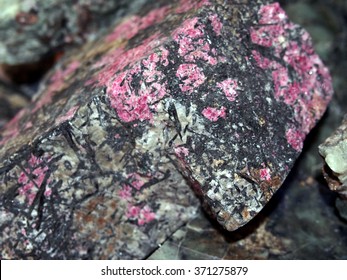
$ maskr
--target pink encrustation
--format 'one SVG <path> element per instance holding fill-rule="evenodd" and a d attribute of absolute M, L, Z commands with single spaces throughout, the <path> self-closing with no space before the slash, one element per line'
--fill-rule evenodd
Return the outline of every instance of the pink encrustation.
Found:
<path fill-rule="evenodd" d="M 226 97 L 229 101 L 235 101 L 236 98 L 238 94 L 239 86 L 236 80 L 228 78 L 228 79 L 225 80 L 218 83 L 217 82 L 217 87 L 221 89 L 224 93 Z"/>
<path fill-rule="evenodd" d="M 99 85 L 106 85 L 111 104 L 117 112 L 120 119 L 126 122 L 131 122 L 135 120 L 146 121 L 153 121 L 153 113 L 156 109 L 154 104 L 165 96 L 170 94 L 162 72 L 158 69 L 162 66 L 168 66 L 169 50 L 160 45 L 169 39 L 167 37 L 156 33 L 143 41 L 141 45 L 125 51 L 121 46 L 102 58 L 98 64 L 93 66 L 95 68 L 105 67 L 105 70 L 99 73 L 96 79 Z M 211 48 L 209 40 L 205 37 L 205 25 L 198 22 L 198 18 L 195 17 L 190 19 L 185 20 L 182 25 L 172 31 L 171 36 L 179 45 L 178 54 L 182 56 L 187 63 L 179 65 L 175 76 L 181 80 L 180 88 L 183 93 L 191 94 L 196 89 L 205 82 L 205 76 L 195 61 L 202 60 L 212 65 L 216 65 L 219 61 L 223 61 L 224 57 L 217 55 L 217 51 L 213 48 Z M 142 18 L 136 16 L 136 20 L 129 18 L 118 25 L 112 34 L 106 38 L 107 42 L 121 39 L 124 33 L 124 29 L 128 29 L 131 24 L 133 30 L 127 35 L 132 38 L 149 24 L 159 23 L 164 19 L 168 9 L 162 6 L 157 13 L 152 12 Z M 210 14 L 209 19 L 212 27 L 217 36 L 221 35 L 222 24 L 219 18 L 216 14 Z M 140 92 L 134 92 L 130 86 L 135 75 L 141 75 L 146 78 L 144 83 L 140 84 Z M 117 71 L 121 70 L 132 65 L 131 69 L 117 73 Z M 203 5 L 208 5 L 208 1 L 202 1 L 197 8 Z M 228 96 L 231 100 L 235 94 L 231 91 Z M 152 15 L 157 14 L 157 17 Z"/>
<path fill-rule="evenodd" d="M 216 108 L 210 107 L 204 108 L 202 112 L 203 116 L 213 122 L 215 122 L 220 118 L 225 118 L 226 116 L 226 108 L 222 106 L 221 108 Z"/>
<path fill-rule="evenodd" d="M 311 108 L 319 112 L 324 112 L 330 98 L 322 98 L 326 91 L 331 98 L 333 92 L 330 74 L 328 70 L 313 49 L 310 37 L 306 31 L 302 30 L 300 46 L 297 41 L 291 41 L 289 34 L 296 26 L 289 21 L 285 13 L 277 2 L 261 7 L 258 13 L 259 17 L 259 25 L 251 28 L 250 33 L 252 42 L 263 47 L 274 49 L 275 56 L 273 60 L 262 56 L 258 51 L 254 50 L 252 54 L 258 66 L 265 70 L 270 70 L 272 73 L 274 88 L 274 95 L 277 100 L 285 103 L 293 108 L 295 112 L 295 120 L 300 125 L 299 129 L 295 129 L 288 125 L 285 137 L 293 149 L 301 152 L 302 146 L 302 142 L 306 135 L 311 129 L 321 114 L 313 114 Z M 299 81 L 293 81 L 289 73 L 288 68 L 280 64 L 275 57 L 279 57 L 283 53 L 283 59 L 294 71 Z"/>

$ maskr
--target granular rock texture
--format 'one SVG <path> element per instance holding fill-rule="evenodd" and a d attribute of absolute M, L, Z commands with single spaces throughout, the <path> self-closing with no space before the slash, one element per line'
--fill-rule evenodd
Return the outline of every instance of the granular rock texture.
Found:
<path fill-rule="evenodd" d="M 4 63 L 13 65 L 30 63 L 40 61 L 44 56 L 57 49 L 68 45 L 79 44 L 83 43 L 88 37 L 93 36 L 98 29 L 108 24 L 116 19 L 118 15 L 126 13 L 130 10 L 137 9 L 141 6 L 144 0 L 135 0 L 131 1 L 123 0 L 111 1 L 99 0 L 95 1 L 87 0 L 78 0 L 74 1 L 66 0 L 0 0 L 0 64 Z"/>
<path fill-rule="evenodd" d="M 319 152 L 323 157 L 326 164 L 323 169 L 324 176 L 327 181 L 329 186 L 332 191 L 336 191 L 344 200 L 347 200 L 347 116 L 345 116 L 343 122 L 329 138 L 327 138 L 325 142 L 319 146 Z"/>
<path fill-rule="evenodd" d="M 140 14 L 127 17 L 107 35 L 67 58 L 48 76 L 33 104 L 16 116 L 1 134 L 0 165 L 0 222 L 3 258 L 141 258 L 147 255 L 175 229 L 194 216 L 197 205 L 196 199 L 190 188 L 201 197 L 206 208 L 227 230 L 234 230 L 245 224 L 257 214 L 280 186 L 300 153 L 305 137 L 324 112 L 332 94 L 331 81 L 328 71 L 313 50 L 308 33 L 289 21 L 286 15 L 277 3 L 271 4 L 266 1 L 182 1 L 154 7 L 148 5 Z"/>

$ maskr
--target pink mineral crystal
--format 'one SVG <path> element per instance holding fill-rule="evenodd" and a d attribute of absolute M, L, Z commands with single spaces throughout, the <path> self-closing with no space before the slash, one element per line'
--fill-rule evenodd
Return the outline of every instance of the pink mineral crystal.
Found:
<path fill-rule="evenodd" d="M 198 87 L 202 84 L 203 84 L 206 78 L 204 74 L 199 67 L 195 64 L 182 64 L 178 67 L 176 75 L 181 81 L 180 87 L 182 91 L 183 92 L 192 93 L 194 89 Z"/>
<path fill-rule="evenodd" d="M 223 90 L 224 93 L 226 97 L 229 101 L 235 101 L 236 98 L 238 94 L 238 91 L 237 91 L 239 88 L 237 81 L 229 78 L 219 83 L 217 83 L 217 87 L 218 87 Z"/>
<path fill-rule="evenodd" d="M 225 118 L 226 114 L 226 108 L 222 106 L 220 109 L 215 108 L 211 107 L 208 107 L 203 110 L 202 113 L 206 118 L 213 122 L 217 121 L 220 118 Z"/>

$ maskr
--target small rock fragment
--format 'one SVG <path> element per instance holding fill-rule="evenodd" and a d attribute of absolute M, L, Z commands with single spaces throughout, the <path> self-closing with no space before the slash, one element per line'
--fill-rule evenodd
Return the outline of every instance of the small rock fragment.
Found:
<path fill-rule="evenodd" d="M 324 143 L 319 146 L 319 152 L 323 157 L 326 164 L 323 168 L 323 172 L 325 179 L 326 179 L 331 190 L 337 192 L 341 198 L 347 200 L 347 114 L 342 123 L 330 137 L 326 139 Z"/>

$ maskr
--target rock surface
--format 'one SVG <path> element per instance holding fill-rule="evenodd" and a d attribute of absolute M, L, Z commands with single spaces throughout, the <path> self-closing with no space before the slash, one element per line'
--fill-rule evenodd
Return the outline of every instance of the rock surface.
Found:
<path fill-rule="evenodd" d="M 331 81 L 328 71 L 313 50 L 309 35 L 298 26 L 290 22 L 278 3 L 270 4 L 266 1 L 245 1 L 228 3 L 217 1 L 182 1 L 154 8 L 149 6 L 140 14 L 126 18 L 107 35 L 67 58 L 48 77 L 34 103 L 17 115 L 1 134 L 0 162 L 0 222 L 3 258 L 144 258 L 174 230 L 194 216 L 198 203 L 189 186 L 200 196 L 211 213 L 227 230 L 235 230 L 249 221 L 260 211 L 280 186 L 300 153 L 306 135 L 323 114 L 332 94 Z"/>

